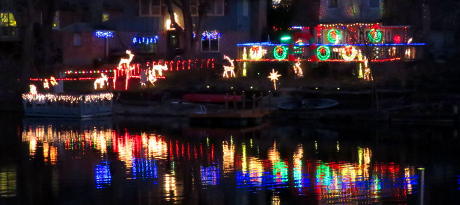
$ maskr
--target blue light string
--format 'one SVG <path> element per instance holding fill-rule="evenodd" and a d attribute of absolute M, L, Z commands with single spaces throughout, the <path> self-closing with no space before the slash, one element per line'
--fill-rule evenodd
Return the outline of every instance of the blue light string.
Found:
<path fill-rule="evenodd" d="M 140 36 L 133 37 L 132 42 L 132 43 L 136 45 L 137 44 L 145 44 L 143 45 L 157 44 L 159 39 L 159 36 L 155 35 L 157 36 L 145 37 L 138 37 Z"/>
<path fill-rule="evenodd" d="M 376 47 L 385 46 L 424 46 L 428 44 L 424 43 L 402 43 L 374 44 L 307 44 L 301 43 L 303 44 L 293 44 L 295 46 L 310 46 L 314 45 L 319 46 L 329 46 L 333 47 L 352 46 L 378 46 Z M 247 46 L 288 46 L 292 44 L 278 44 L 277 44 L 269 42 L 258 42 L 254 43 L 247 43 L 237 44 L 238 47 Z"/>
<path fill-rule="evenodd" d="M 95 32 L 95 36 L 98 38 L 105 38 L 105 39 L 109 38 L 113 38 L 114 36 L 114 32 L 112 31 L 105 31 L 99 30 Z"/>

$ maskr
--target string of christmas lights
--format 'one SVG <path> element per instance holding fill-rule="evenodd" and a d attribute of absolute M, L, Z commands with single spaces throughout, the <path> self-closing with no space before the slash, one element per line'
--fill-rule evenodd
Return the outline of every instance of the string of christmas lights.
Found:
<path fill-rule="evenodd" d="M 114 36 L 114 32 L 112 31 L 105 31 L 99 30 L 94 33 L 95 37 L 100 38 L 104 38 L 106 39 L 115 37 Z"/>
<path fill-rule="evenodd" d="M 26 102 L 29 103 L 33 103 L 40 104 L 58 102 L 65 103 L 69 103 L 73 104 L 78 103 L 91 103 L 107 101 L 111 101 L 113 98 L 113 93 L 101 93 L 97 94 L 75 95 L 58 94 L 44 93 L 46 94 L 39 93 L 37 94 L 27 93 L 22 95 L 22 99 Z"/>

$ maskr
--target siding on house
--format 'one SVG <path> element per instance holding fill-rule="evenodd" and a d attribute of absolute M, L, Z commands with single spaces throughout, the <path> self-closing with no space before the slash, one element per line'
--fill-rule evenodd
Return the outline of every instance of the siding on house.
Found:
<path fill-rule="evenodd" d="M 320 6 L 319 19 L 320 23 L 334 23 L 339 22 L 343 23 L 362 22 L 378 22 L 381 20 L 383 13 L 383 0 L 320 0 Z"/>
<path fill-rule="evenodd" d="M 224 54 L 232 57 L 236 57 L 237 51 L 236 44 L 241 42 L 256 41 L 260 40 L 263 30 L 266 29 L 267 7 L 267 0 L 224 0 L 223 15 L 209 15 L 204 18 L 201 24 L 203 31 L 217 31 L 222 34 L 219 40 L 219 47 L 218 51 L 206 52 L 201 52 L 197 55 L 204 57 L 217 57 Z M 168 50 L 172 49 L 167 43 L 168 33 L 164 24 L 167 19 L 169 19 L 169 14 L 164 4 L 161 10 L 161 15 L 141 15 L 140 11 L 139 0 L 129 0 L 124 2 L 124 9 L 118 12 L 116 16 L 111 16 L 109 21 L 101 23 L 90 23 L 93 27 L 93 32 L 99 29 L 111 30 L 115 32 L 115 37 L 109 40 L 109 49 L 110 53 L 123 53 L 123 50 L 130 49 L 135 49 L 132 43 L 133 37 L 141 35 L 150 36 L 159 35 L 159 40 L 154 53 L 151 54 L 152 57 L 165 57 L 172 54 Z M 64 52 L 70 52 L 63 55 L 64 63 L 83 63 L 93 62 L 95 58 L 99 58 L 101 53 L 105 53 L 105 46 L 95 46 L 95 48 L 67 48 L 63 49 Z M 95 38 L 96 45 L 106 40 Z M 69 16 L 63 15 L 66 20 L 65 25 L 72 25 L 68 23 Z M 91 57 L 91 53 L 95 53 L 92 59 L 83 59 Z M 79 54 L 77 50 L 82 52 L 87 51 L 85 54 Z M 100 10 L 103 12 L 110 12 L 110 10 Z M 65 59 L 72 56 L 75 59 Z M 99 48 L 103 51 L 96 52 Z M 62 41 L 68 41 L 68 37 Z M 195 22 L 198 17 L 194 16 Z M 85 44 L 83 47 L 90 46 Z M 74 17 L 75 20 L 80 17 Z M 66 47 L 70 46 L 62 44 Z M 80 55 L 82 57 L 74 57 Z"/>

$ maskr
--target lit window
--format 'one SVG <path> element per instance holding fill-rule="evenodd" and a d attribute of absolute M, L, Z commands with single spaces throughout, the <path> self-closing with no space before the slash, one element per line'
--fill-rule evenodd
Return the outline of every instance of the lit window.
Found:
<path fill-rule="evenodd" d="M 82 44 L 82 39 L 80 38 L 82 38 L 80 33 L 74 33 L 73 36 L 73 46 L 81 46 Z"/>
<path fill-rule="evenodd" d="M 58 10 L 55 14 L 53 21 L 53 25 L 52 28 L 55 29 L 59 29 L 60 27 L 60 23 L 59 18 L 60 20 L 60 14 Z"/>
<path fill-rule="evenodd" d="M 106 21 L 110 20 L 110 14 L 105 12 L 102 14 L 102 22 L 106 22 Z"/>
<path fill-rule="evenodd" d="M 17 25 L 15 18 L 13 13 L 0 13 L 0 26 L 5 27 L 16 27 Z"/>
<path fill-rule="evenodd" d="M 370 7 L 375 8 L 381 7 L 380 6 L 380 0 L 369 0 L 369 3 Z"/>
<path fill-rule="evenodd" d="M 329 6 L 328 4 L 329 8 L 338 8 L 338 0 L 329 0 Z"/>

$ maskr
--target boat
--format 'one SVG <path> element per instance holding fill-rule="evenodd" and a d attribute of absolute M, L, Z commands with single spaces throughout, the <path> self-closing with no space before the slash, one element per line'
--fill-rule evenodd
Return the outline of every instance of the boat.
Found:
<path fill-rule="evenodd" d="M 339 105 L 339 102 L 335 100 L 331 99 L 324 98 L 321 98 L 317 99 L 306 99 L 302 100 L 302 106 L 307 109 L 314 110 L 318 110 L 327 109 L 335 107 Z"/>
<path fill-rule="evenodd" d="M 299 99 L 293 97 L 289 97 L 287 98 L 283 98 L 277 105 L 278 109 L 285 110 L 295 110 L 302 109 L 302 101 Z"/>
<path fill-rule="evenodd" d="M 75 95 L 67 94 L 41 93 L 27 93 L 22 95 L 22 99 L 25 116 L 30 117 L 64 118 L 88 118 L 106 116 L 112 115 L 113 97 L 113 93 L 104 93 L 82 94 Z"/>

